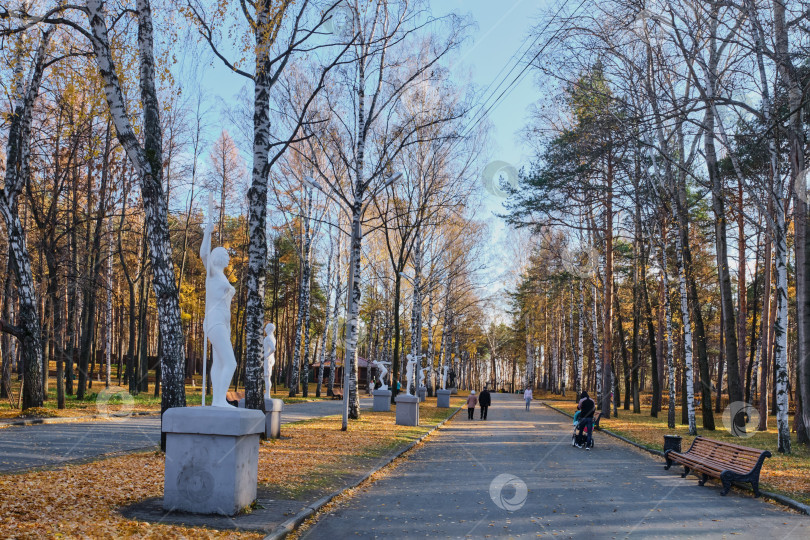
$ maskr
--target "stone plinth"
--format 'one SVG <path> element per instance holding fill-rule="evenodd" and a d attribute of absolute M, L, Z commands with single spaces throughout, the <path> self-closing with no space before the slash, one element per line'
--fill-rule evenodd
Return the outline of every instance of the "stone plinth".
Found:
<path fill-rule="evenodd" d="M 271 439 L 275 439 L 280 438 L 281 414 L 284 404 L 283 400 L 279 399 L 265 399 L 265 428 L 266 438 Z"/>
<path fill-rule="evenodd" d="M 450 408 L 450 400 L 451 390 L 437 390 L 437 408 Z"/>
<path fill-rule="evenodd" d="M 419 401 L 423 403 L 426 399 L 427 391 L 426 387 L 421 387 L 418 389 L 418 393 Z"/>
<path fill-rule="evenodd" d="M 279 399 L 266 398 L 264 403 L 266 420 L 265 421 L 266 428 L 265 433 L 266 438 L 271 439 L 280 438 L 281 413 L 283 409 L 283 400 Z M 241 409 L 245 407 L 245 399 L 243 398 L 239 400 L 238 405 Z"/>
<path fill-rule="evenodd" d="M 390 412 L 391 402 L 391 398 L 392 392 L 389 390 L 385 390 L 380 389 L 373 391 L 374 398 L 373 403 L 373 412 Z"/>
<path fill-rule="evenodd" d="M 396 405 L 396 425 L 415 426 L 419 426 L 419 400 L 417 396 L 415 396 L 404 394 L 400 394 L 395 397 Z"/>
<path fill-rule="evenodd" d="M 162 419 L 162 430 L 166 435 L 166 451 L 163 508 L 168 511 L 176 510 L 204 514 L 234 515 L 256 499 L 259 435 L 265 431 L 265 416 L 260 411 L 230 407 L 208 407 L 173 408 L 166 411 Z"/>
<path fill-rule="evenodd" d="M 458 389 L 454 387 L 455 388 L 450 388 L 450 391 L 452 395 L 457 395 L 458 393 Z"/>

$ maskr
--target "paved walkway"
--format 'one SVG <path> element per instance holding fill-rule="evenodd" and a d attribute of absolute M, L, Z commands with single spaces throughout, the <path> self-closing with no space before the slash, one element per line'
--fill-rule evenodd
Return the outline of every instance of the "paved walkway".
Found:
<path fill-rule="evenodd" d="M 717 484 L 699 487 L 694 476 L 682 480 L 676 468 L 665 472 L 661 460 L 604 434 L 596 433 L 595 449 L 587 451 L 571 447 L 571 420 L 535 402 L 530 412 L 524 411 L 523 401 L 517 396 L 494 395 L 488 421 L 470 420 L 462 413 L 389 473 L 356 494 L 347 505 L 324 517 L 306 533 L 306 538 L 331 538 L 520 537 L 555 536 L 563 538 L 725 538 L 730 535 L 742 538 L 810 538 L 810 518 L 786 512 L 780 508 L 736 491 L 723 498 Z"/>
<path fill-rule="evenodd" d="M 0 430 L 0 472 L 10 472 L 90 458 L 105 454 L 126 452 L 158 446 L 160 441 L 160 416 L 148 416 L 104 421 L 78 422 L 24 426 L 10 426 Z M 286 405 L 282 413 L 282 424 L 342 413 L 342 401 L 317 401 Z M 360 397 L 361 408 L 371 408 L 373 399 Z"/>

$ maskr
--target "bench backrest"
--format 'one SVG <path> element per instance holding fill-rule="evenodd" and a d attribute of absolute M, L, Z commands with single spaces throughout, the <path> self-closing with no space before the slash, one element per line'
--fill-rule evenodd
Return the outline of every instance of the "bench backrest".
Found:
<path fill-rule="evenodd" d="M 245 398 L 245 393 L 242 391 L 235 392 L 233 391 L 228 391 L 226 394 L 226 400 L 229 401 L 237 401 L 241 399 Z"/>
<path fill-rule="evenodd" d="M 700 457 L 708 458 L 718 462 L 724 463 L 744 469 L 750 469 L 754 468 L 762 455 L 766 451 L 759 449 L 741 446 L 733 444 L 701 437 L 697 437 L 689 451 L 693 455 Z"/>

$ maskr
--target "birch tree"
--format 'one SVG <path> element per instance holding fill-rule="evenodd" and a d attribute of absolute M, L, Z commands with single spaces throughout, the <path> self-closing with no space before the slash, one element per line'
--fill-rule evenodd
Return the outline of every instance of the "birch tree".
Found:
<path fill-rule="evenodd" d="M 18 211 L 18 196 L 30 178 L 30 143 L 33 111 L 45 68 L 48 45 L 53 29 L 49 27 L 40 33 L 28 80 L 24 80 L 22 75 L 25 50 L 22 37 L 18 37 L 15 45 L 18 51 L 17 78 L 12 113 L 7 141 L 4 185 L 0 192 L 0 210 L 6 229 L 9 248 L 9 262 L 16 280 L 19 306 L 16 325 L 0 320 L 0 330 L 13 334 L 19 340 L 24 368 L 22 395 L 22 408 L 42 407 L 44 399 L 42 381 L 43 361 L 41 339 L 41 327 L 37 295 L 25 233 Z"/>
<path fill-rule="evenodd" d="M 322 173 L 314 180 L 318 189 L 337 201 L 350 219 L 350 247 L 345 354 L 345 369 L 349 375 L 344 394 L 348 410 L 344 411 L 343 429 L 347 428 L 348 418 L 359 419 L 359 402 L 356 377 L 356 357 L 361 289 L 361 257 L 365 213 L 370 204 L 378 194 L 402 176 L 391 171 L 392 159 L 415 141 L 415 135 L 424 122 L 422 118 L 401 117 L 397 102 L 409 87 L 432 73 L 437 77 L 442 73 L 440 62 L 460 43 L 462 27 L 455 23 L 446 39 L 430 39 L 420 42 L 420 53 L 412 63 L 394 60 L 407 44 L 413 45 L 417 31 L 429 24 L 424 22 L 425 14 L 411 1 L 376 0 L 368 3 L 354 2 L 351 6 L 351 33 L 356 36 L 351 51 L 351 68 L 342 71 L 342 77 L 325 94 L 332 118 L 352 119 L 334 123 L 334 133 L 327 132 L 318 143 L 338 149 L 338 157 L 349 174 L 348 178 L 333 179 Z M 429 124 L 441 123 L 445 118 L 429 118 Z M 451 23 L 456 20 L 456 16 L 448 16 Z"/>

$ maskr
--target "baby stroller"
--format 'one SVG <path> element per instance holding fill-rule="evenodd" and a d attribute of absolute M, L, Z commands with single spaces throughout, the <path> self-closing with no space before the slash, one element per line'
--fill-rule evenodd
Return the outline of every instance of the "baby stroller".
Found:
<path fill-rule="evenodd" d="M 572 445 L 581 448 L 585 447 L 587 440 L 587 433 L 584 424 L 580 426 L 580 419 L 581 411 L 577 411 L 574 416 L 573 422 L 574 430 L 572 436 Z M 593 448 L 594 444 L 592 435 L 588 448 Z M 592 426 L 589 431 L 592 431 Z"/>

